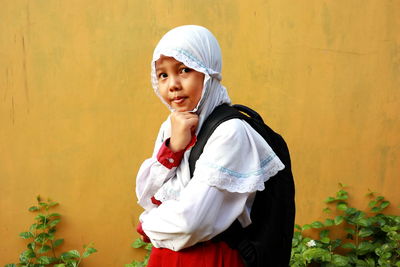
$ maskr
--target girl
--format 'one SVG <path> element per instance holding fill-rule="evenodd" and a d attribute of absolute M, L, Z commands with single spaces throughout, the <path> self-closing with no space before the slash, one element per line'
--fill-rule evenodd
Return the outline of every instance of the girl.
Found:
<path fill-rule="evenodd" d="M 138 202 L 145 210 L 141 215 L 138 230 L 153 246 L 148 266 L 167 267 L 186 266 L 215 266 L 238 267 L 244 265 L 237 251 L 228 247 L 225 242 L 211 240 L 217 235 L 223 232 L 237 219 L 243 228 L 251 224 L 250 213 L 256 191 L 264 190 L 264 182 L 285 167 L 263 138 L 247 123 L 239 119 L 228 120 L 220 125 L 209 138 L 202 154 L 196 163 L 196 167 L 192 179 L 189 172 L 188 159 L 191 148 L 196 143 L 196 137 L 204 121 L 217 106 L 230 102 L 226 89 L 221 84 L 221 72 L 222 62 L 219 44 L 211 32 L 203 27 L 190 25 L 175 28 L 168 32 L 160 41 L 155 49 L 151 65 L 152 84 L 155 91 L 165 105 L 171 110 L 171 114 L 161 126 L 155 145 L 153 156 L 145 161 L 138 172 L 136 190 Z"/>

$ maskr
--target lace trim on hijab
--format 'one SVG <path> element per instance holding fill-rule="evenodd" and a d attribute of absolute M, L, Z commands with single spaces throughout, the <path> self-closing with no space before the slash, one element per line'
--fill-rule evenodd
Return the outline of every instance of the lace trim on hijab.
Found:
<path fill-rule="evenodd" d="M 245 173 L 241 173 L 210 162 L 202 161 L 199 160 L 196 165 L 196 170 L 199 166 L 201 169 L 201 173 L 197 176 L 199 180 L 217 188 L 231 192 L 235 192 L 242 193 L 260 191 L 265 189 L 264 183 L 274 176 L 285 167 L 276 155 L 277 154 L 270 154 L 260 164 L 260 169 L 250 171 Z"/>

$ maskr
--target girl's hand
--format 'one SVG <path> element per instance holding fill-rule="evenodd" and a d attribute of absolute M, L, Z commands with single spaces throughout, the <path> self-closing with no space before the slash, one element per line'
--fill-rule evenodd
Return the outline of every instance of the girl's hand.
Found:
<path fill-rule="evenodd" d="M 196 129 L 198 124 L 198 115 L 194 113 L 188 112 L 178 112 L 176 111 L 171 114 L 170 118 L 171 122 L 171 136 L 170 140 L 169 147 L 173 152 L 177 152 L 185 149 L 189 144 Z"/>

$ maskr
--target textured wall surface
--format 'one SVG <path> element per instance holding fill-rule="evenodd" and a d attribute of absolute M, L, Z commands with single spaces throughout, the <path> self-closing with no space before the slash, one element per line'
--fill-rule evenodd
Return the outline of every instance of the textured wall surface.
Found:
<path fill-rule="evenodd" d="M 0 265 L 15 261 L 27 244 L 17 235 L 28 228 L 34 216 L 27 211 L 38 193 L 60 202 L 57 212 L 63 214 L 63 221 L 59 226 L 59 236 L 65 238 L 64 250 L 76 248 L 93 241 L 99 252 L 85 261 L 84 266 L 120 266 L 143 256 L 129 245 L 137 236 L 134 229 L 140 210 L 134 193 L 135 175 L 141 162 L 150 155 L 157 129 L 169 112 L 153 93 L 149 81 L 149 65 L 153 48 L 161 36 L 170 28 L 184 24 L 199 24 L 208 27 L 219 39 L 224 56 L 223 81 L 234 102 L 250 105 L 261 113 L 269 124 L 286 138 L 291 151 L 297 190 L 297 222 L 302 224 L 318 219 L 324 206 L 322 200 L 336 191 L 338 182 L 348 184 L 354 201 L 363 207 L 364 194 L 370 189 L 381 193 L 398 206 L 399 202 L 400 176 L 400 0 L 306 1 L 273 0 L 247 1 L 209 1 L 67 0 L 0 0 L 0 221 Z"/>

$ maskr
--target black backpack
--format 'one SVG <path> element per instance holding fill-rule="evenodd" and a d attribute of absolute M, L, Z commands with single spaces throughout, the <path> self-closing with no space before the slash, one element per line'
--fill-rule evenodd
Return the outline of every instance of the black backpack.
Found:
<path fill-rule="evenodd" d="M 265 184 L 265 190 L 261 191 L 257 191 L 251 212 L 251 216 L 252 224 L 243 229 L 237 219 L 226 231 L 212 239 L 216 241 L 224 241 L 232 248 L 238 250 L 247 267 L 288 267 L 290 259 L 294 226 L 295 210 L 295 203 L 294 196 L 295 192 L 289 152 L 286 144 L 283 138 L 264 123 L 260 115 L 248 107 L 240 105 L 231 105 L 224 104 L 217 107 L 209 116 L 205 121 L 198 135 L 196 144 L 192 149 L 189 159 L 190 174 L 192 178 L 194 171 L 196 162 L 201 154 L 208 139 L 216 128 L 223 122 L 234 118 L 238 118 L 246 121 L 264 138 L 286 167 L 269 179 Z"/>

